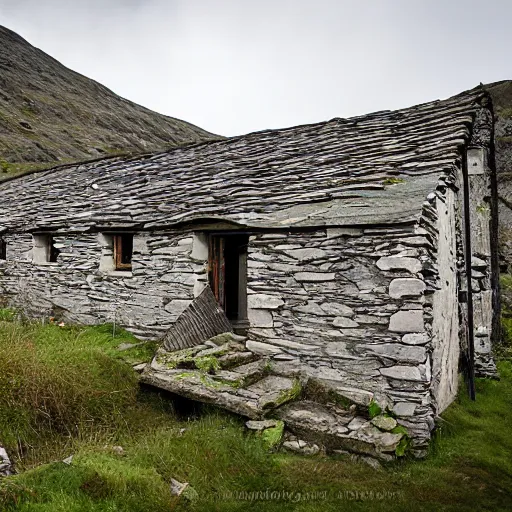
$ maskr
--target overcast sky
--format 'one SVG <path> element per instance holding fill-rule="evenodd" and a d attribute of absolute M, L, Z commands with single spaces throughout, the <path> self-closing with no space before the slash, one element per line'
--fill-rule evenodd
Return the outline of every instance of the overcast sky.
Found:
<path fill-rule="evenodd" d="M 0 22 L 67 66 L 104 84 L 118 94 L 161 113 L 180 118 L 222 135 L 234 135 L 266 128 L 275 128 L 367 113 L 372 111 L 398 108 L 455 94 L 478 84 L 512 78 L 512 0 L 298 0 L 0 0 Z"/>

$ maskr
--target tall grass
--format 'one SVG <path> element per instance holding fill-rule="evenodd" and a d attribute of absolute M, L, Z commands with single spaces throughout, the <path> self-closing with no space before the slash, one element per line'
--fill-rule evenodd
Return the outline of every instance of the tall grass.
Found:
<path fill-rule="evenodd" d="M 52 445 L 59 446 L 74 439 L 86 440 L 115 434 L 125 423 L 128 411 L 137 407 L 138 380 L 131 367 L 117 357 L 112 357 L 119 343 L 132 338 L 124 332 L 113 337 L 110 328 L 62 328 L 56 325 L 21 324 L 13 322 L 2 322 L 0 326 L 0 439 L 18 462 L 22 461 L 35 446 L 41 454 L 45 447 L 49 450 L 48 457 L 52 456 Z"/>

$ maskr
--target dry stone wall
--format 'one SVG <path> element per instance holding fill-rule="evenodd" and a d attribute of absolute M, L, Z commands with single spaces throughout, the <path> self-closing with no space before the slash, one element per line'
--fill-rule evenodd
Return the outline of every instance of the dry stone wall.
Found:
<path fill-rule="evenodd" d="M 193 234 L 180 232 L 135 233 L 131 272 L 109 270 L 105 262 L 113 257 L 108 234 L 65 234 L 54 236 L 54 245 L 61 251 L 56 263 L 32 263 L 32 234 L 4 235 L 7 245 L 7 261 L 0 262 L 2 294 L 10 304 L 24 311 L 31 317 L 56 315 L 65 321 L 87 324 L 115 322 L 126 327 L 142 338 L 156 338 L 165 333 L 172 324 L 202 289 L 207 278 L 203 254 L 195 255 Z"/>
<path fill-rule="evenodd" d="M 432 312 L 430 296 L 436 289 L 423 275 L 424 269 L 432 267 L 431 240 L 426 231 L 409 228 L 369 229 L 362 230 L 342 228 L 298 233 L 264 234 L 251 237 L 248 258 L 248 298 L 250 327 L 247 347 L 255 352 L 273 357 L 273 370 L 286 375 L 303 374 L 327 384 L 357 403 L 368 406 L 372 399 L 395 413 L 420 445 L 428 440 L 435 416 L 430 393 L 431 369 L 431 334 Z"/>

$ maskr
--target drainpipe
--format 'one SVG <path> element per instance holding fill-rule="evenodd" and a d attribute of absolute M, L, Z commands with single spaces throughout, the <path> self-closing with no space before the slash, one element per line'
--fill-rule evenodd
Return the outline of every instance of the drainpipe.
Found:
<path fill-rule="evenodd" d="M 470 200 L 469 181 L 467 163 L 467 152 L 464 150 L 462 161 L 463 189 L 464 244 L 465 246 L 465 266 L 467 285 L 467 308 L 468 338 L 467 367 L 466 381 L 468 389 L 468 393 L 471 400 L 475 400 L 476 396 L 475 387 L 474 356 L 474 330 L 473 307 L 473 299 L 471 279 L 472 273 L 472 260 L 470 210 Z"/>

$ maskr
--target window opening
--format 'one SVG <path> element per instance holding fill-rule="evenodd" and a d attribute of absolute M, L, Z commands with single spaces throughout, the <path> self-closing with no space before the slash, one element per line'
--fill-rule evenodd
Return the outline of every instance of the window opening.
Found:
<path fill-rule="evenodd" d="M 55 247 L 54 238 L 50 235 L 48 235 L 48 248 L 49 262 L 57 262 L 58 257 L 61 251 Z"/>
<path fill-rule="evenodd" d="M 32 261 L 35 263 L 57 262 L 58 257 L 61 251 L 55 247 L 54 239 L 51 234 L 33 234 L 33 240 Z"/>
<path fill-rule="evenodd" d="M 133 234 L 129 233 L 130 234 L 121 234 L 113 235 L 114 255 L 115 270 L 132 270 L 133 240 Z"/>

